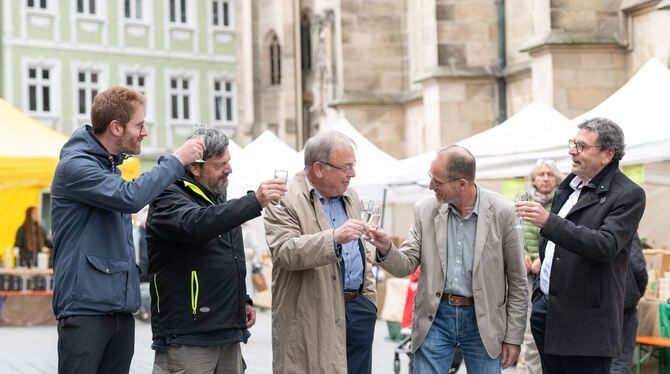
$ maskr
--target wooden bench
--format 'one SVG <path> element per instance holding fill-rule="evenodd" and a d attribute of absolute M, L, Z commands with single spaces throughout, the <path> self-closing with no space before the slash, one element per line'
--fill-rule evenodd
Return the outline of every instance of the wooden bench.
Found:
<path fill-rule="evenodd" d="M 670 338 L 665 338 L 653 336 L 638 336 L 636 339 L 637 359 L 637 373 L 641 374 L 641 363 L 650 357 L 657 358 L 659 365 L 659 374 L 663 374 L 663 367 L 667 368 L 667 373 L 670 374 L 670 369 L 665 357 L 665 349 L 670 347 Z M 648 350 L 642 346 L 651 346 Z M 641 354 L 644 353 L 644 356 Z"/>

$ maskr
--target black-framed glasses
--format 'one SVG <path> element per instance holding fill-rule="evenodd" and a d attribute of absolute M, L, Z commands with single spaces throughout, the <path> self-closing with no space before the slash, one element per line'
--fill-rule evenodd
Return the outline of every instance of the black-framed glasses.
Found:
<path fill-rule="evenodd" d="M 346 174 L 355 167 L 356 163 L 356 161 L 355 160 L 352 164 L 343 166 L 337 166 L 330 163 L 326 161 L 317 161 L 319 162 L 329 166 L 333 168 L 338 169 L 342 171 Z"/>
<path fill-rule="evenodd" d="M 581 153 L 584 149 L 599 147 L 600 146 L 587 145 L 583 143 L 579 142 L 577 142 L 573 139 L 570 139 L 568 143 L 571 150 L 574 146 L 576 149 L 577 153 Z"/>
<path fill-rule="evenodd" d="M 430 179 L 430 180 L 435 186 L 439 188 L 442 185 L 450 183 L 454 181 L 458 180 L 458 178 L 454 179 L 450 179 L 444 182 L 440 182 L 433 177 L 430 171 L 428 171 L 428 175 Z"/>

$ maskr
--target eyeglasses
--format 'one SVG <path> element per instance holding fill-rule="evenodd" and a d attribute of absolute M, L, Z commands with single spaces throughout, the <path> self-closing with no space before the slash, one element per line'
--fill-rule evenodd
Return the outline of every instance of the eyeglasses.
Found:
<path fill-rule="evenodd" d="M 574 146 L 576 149 L 577 153 L 581 153 L 585 148 L 591 148 L 598 147 L 600 146 L 587 145 L 580 142 L 575 142 L 575 140 L 574 139 L 570 139 L 568 143 L 569 144 L 569 148 L 572 149 Z"/>
<path fill-rule="evenodd" d="M 333 168 L 338 169 L 342 171 L 346 174 L 355 167 L 356 163 L 356 161 L 355 160 L 352 164 L 343 166 L 337 166 L 330 163 L 326 161 L 317 161 L 319 162 L 329 166 Z"/>
<path fill-rule="evenodd" d="M 459 179 L 460 178 L 450 179 L 444 182 L 440 182 L 435 179 L 432 175 L 430 171 L 428 171 L 428 175 L 431 181 L 436 187 L 440 187 L 442 185 L 450 183 Z"/>

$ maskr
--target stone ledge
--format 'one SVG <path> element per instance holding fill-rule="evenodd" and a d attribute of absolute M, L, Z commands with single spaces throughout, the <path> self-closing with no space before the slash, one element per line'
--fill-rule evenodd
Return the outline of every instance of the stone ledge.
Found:
<path fill-rule="evenodd" d="M 627 13 L 635 12 L 641 10 L 649 8 L 653 8 L 660 0 L 623 0 L 619 8 L 622 12 Z"/>
<path fill-rule="evenodd" d="M 485 67 L 468 67 L 458 68 L 442 66 L 438 66 L 424 74 L 417 77 L 412 83 L 419 83 L 430 79 L 449 78 L 491 78 L 495 76 L 495 72 L 493 68 Z"/>
<path fill-rule="evenodd" d="M 519 52 L 528 52 L 545 46 L 556 45 L 611 45 L 624 47 L 624 45 L 620 39 L 613 35 L 598 35 L 590 33 L 572 33 L 554 30 L 547 34 L 541 35 L 530 40 Z"/>
<path fill-rule="evenodd" d="M 383 95 L 353 93 L 355 94 L 346 94 L 336 98 L 327 106 L 334 107 L 345 105 L 396 105 L 401 103 L 399 99 L 400 95 Z"/>

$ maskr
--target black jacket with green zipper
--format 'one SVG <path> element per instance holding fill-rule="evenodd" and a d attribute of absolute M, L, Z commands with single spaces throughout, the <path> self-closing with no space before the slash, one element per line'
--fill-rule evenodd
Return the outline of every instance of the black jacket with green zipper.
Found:
<path fill-rule="evenodd" d="M 243 240 L 240 225 L 250 219 L 260 216 L 261 210 L 254 193 L 250 191 L 246 196 L 227 201 L 225 196 L 216 196 L 189 176 L 171 185 L 151 203 L 146 223 L 151 293 L 153 338 L 170 335 L 181 335 L 235 328 L 246 329 L 245 303 L 251 301 L 246 292 L 245 279 L 246 270 Z"/>

